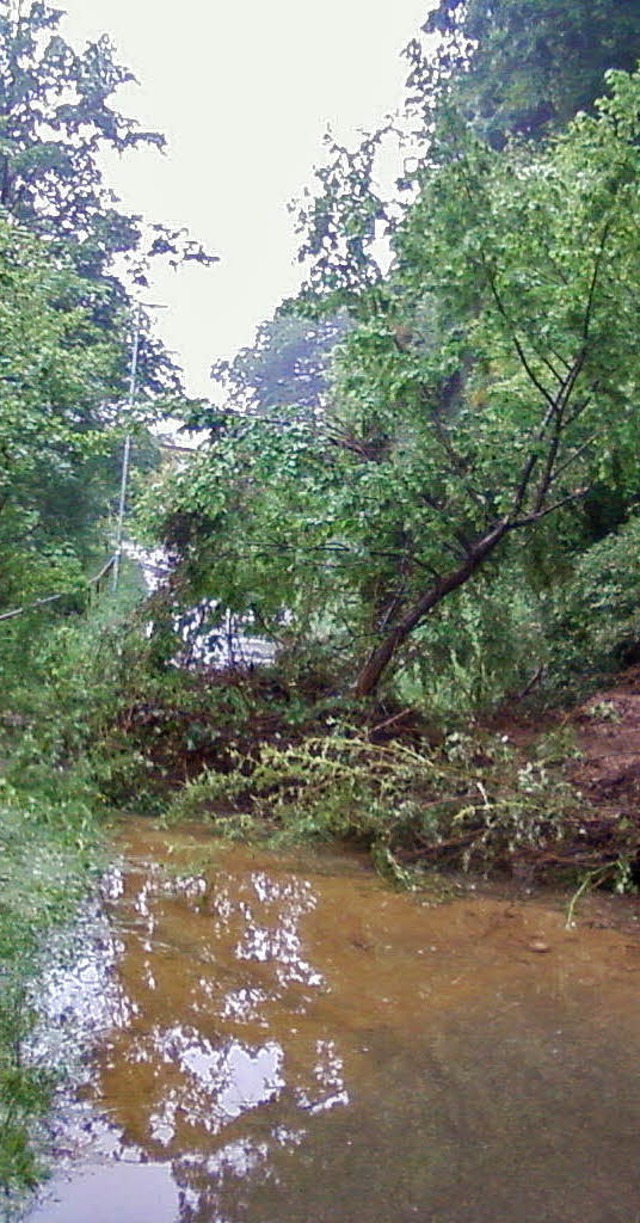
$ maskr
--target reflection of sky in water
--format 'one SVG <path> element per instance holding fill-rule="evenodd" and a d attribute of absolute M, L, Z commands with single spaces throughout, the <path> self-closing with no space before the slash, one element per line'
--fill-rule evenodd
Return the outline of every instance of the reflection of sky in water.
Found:
<path fill-rule="evenodd" d="M 231 1020 L 235 1019 L 245 1023 L 254 1022 L 260 1022 L 262 1026 L 267 1027 L 267 1021 L 261 1018 L 261 1010 L 268 1001 L 268 995 L 264 989 L 257 988 L 241 987 L 226 994 L 221 1011 L 222 1018 Z"/>
<path fill-rule="evenodd" d="M 45 1208 L 47 1223 L 140 1223 L 174 1223 L 183 1216 L 180 1207 L 180 1195 L 169 1164 L 128 1165 L 117 1164 L 110 1166 L 95 1166 L 83 1170 L 70 1185 L 59 1186 L 58 1200 L 50 1201 Z M 36 1219 L 42 1218 L 41 1212 L 36 1212 Z"/>
<path fill-rule="evenodd" d="M 235 948 L 237 959 L 276 963 L 278 983 L 282 986 L 295 982 L 318 988 L 324 984 L 323 977 L 303 957 L 299 927 L 300 919 L 316 907 L 317 898 L 310 884 L 302 879 L 275 880 L 263 871 L 251 872 L 248 890 L 254 894 L 254 899 L 239 899 L 237 909 L 244 919 L 244 928 Z M 213 898 L 214 911 L 219 922 L 228 923 L 234 914 L 234 903 L 229 894 L 223 890 Z M 263 921 L 255 914 L 255 902 L 264 914 Z"/>
<path fill-rule="evenodd" d="M 301 1118 L 348 1102 L 341 1060 L 333 1041 L 298 1037 L 295 1065 L 288 1068 L 287 1046 L 270 1034 L 275 1007 L 300 1020 L 318 994 L 327 992 L 327 983 L 306 957 L 300 922 L 315 908 L 318 900 L 309 881 L 291 876 L 272 878 L 261 869 L 234 876 L 221 871 L 210 880 L 195 874 L 170 877 L 155 867 L 109 871 L 102 888 L 104 905 L 89 906 L 81 930 L 74 935 L 74 955 L 49 970 L 39 1003 L 49 1027 L 62 1029 L 77 1048 L 97 1043 L 98 1054 L 91 1072 L 106 1110 L 101 1114 L 84 1105 L 75 1112 L 76 1131 L 58 1135 L 60 1148 L 133 1161 L 172 1159 L 182 1205 L 179 1219 L 199 1218 L 204 1194 L 211 1219 L 218 1218 L 211 1182 L 248 1177 L 268 1167 L 273 1149 L 297 1146 L 304 1132 L 270 1111 L 282 1097 L 288 1118 L 292 1108 Z M 266 1109 L 267 1129 L 224 1137 L 228 1128 Z M 284 1030 L 299 1034 L 289 1020 Z"/>
<path fill-rule="evenodd" d="M 201 1126 L 210 1133 L 218 1133 L 224 1126 L 247 1110 L 274 1099 L 284 1084 L 282 1073 L 284 1056 L 282 1048 L 276 1042 L 269 1042 L 253 1052 L 236 1041 L 225 1047 L 215 1047 L 195 1030 L 177 1026 L 169 1030 L 152 1032 L 151 1039 L 156 1051 L 164 1061 L 179 1067 L 183 1076 L 180 1087 L 173 1090 L 171 1096 L 164 1099 L 151 1118 L 152 1136 L 166 1146 L 175 1138 L 175 1115 L 180 1112 L 182 1121 L 191 1126 Z"/>
<path fill-rule="evenodd" d="M 97 1036 L 111 1028 L 127 1028 L 136 1012 L 136 1006 L 123 990 L 114 970 L 125 949 L 125 943 L 116 934 L 107 918 L 100 900 L 96 898 L 86 903 L 72 932 L 64 931 L 52 937 L 47 945 L 47 965 L 39 983 L 35 1006 L 42 1019 L 37 1025 L 30 1043 L 30 1055 L 34 1060 L 64 1065 L 75 1062 L 81 1049 L 86 1050 Z M 105 880 L 111 895 L 117 895 L 121 881 L 120 872 L 114 872 Z"/>
<path fill-rule="evenodd" d="M 339 1104 L 349 1104 L 349 1095 L 344 1085 L 343 1072 L 343 1061 L 337 1052 L 335 1042 L 331 1040 L 318 1040 L 316 1044 L 317 1061 L 313 1071 L 317 1084 L 315 1095 L 311 1096 L 304 1090 L 297 1091 L 297 1099 L 300 1106 L 315 1114 L 329 1110 Z"/>

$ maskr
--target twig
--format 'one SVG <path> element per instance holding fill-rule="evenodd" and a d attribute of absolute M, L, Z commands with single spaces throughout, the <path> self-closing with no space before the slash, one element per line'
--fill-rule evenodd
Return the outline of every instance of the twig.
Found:
<path fill-rule="evenodd" d="M 399 721 L 408 714 L 412 712 L 411 708 L 409 707 L 373 727 L 369 729 L 369 735 L 371 735 L 394 724 Z"/>
<path fill-rule="evenodd" d="M 573 919 L 576 906 L 579 900 L 591 887 L 597 880 L 603 878 L 611 869 L 612 864 L 608 863 L 605 865 L 587 872 L 584 877 L 578 888 L 573 895 L 568 907 L 565 925 L 565 929 L 569 929 L 573 927 Z"/>
<path fill-rule="evenodd" d="M 512 702 L 516 703 L 521 701 L 529 694 L 542 678 L 545 670 L 545 664 L 540 663 L 529 680 L 522 689 L 517 692 L 510 698 Z"/>

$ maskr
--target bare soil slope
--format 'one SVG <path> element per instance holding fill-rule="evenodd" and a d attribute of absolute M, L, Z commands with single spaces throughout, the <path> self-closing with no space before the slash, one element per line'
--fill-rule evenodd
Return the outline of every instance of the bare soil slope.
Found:
<path fill-rule="evenodd" d="M 599 692 L 577 709 L 570 719 L 576 730 L 582 758 L 575 774 L 575 779 L 591 803 L 605 812 L 630 821 L 640 828 L 640 666 L 636 666 L 622 675 L 615 686 Z"/>

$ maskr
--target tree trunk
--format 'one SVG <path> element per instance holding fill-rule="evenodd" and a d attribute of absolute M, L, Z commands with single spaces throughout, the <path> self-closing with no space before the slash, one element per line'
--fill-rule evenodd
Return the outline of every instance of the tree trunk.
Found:
<path fill-rule="evenodd" d="M 429 612 L 449 594 L 464 585 L 501 541 L 512 525 L 510 518 L 504 518 L 473 546 L 460 566 L 436 582 L 410 607 L 376 647 L 372 651 L 361 669 L 356 682 L 355 691 L 357 697 L 364 698 L 374 693 L 387 667 L 411 632 L 422 622 Z"/>

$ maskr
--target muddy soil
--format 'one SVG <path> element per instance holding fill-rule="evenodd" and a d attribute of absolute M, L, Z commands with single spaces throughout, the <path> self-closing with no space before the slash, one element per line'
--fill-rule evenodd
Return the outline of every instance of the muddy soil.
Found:
<path fill-rule="evenodd" d="M 596 807 L 638 824 L 640 820 L 640 667 L 635 667 L 625 673 L 616 685 L 598 692 L 575 711 L 570 720 L 576 731 L 582 758 L 574 776 L 588 799 Z"/>
<path fill-rule="evenodd" d="M 542 851 L 535 860 L 532 881 L 539 883 L 551 879 L 570 887 L 584 878 L 586 872 L 593 873 L 593 884 L 615 885 L 618 890 L 632 890 L 640 885 L 640 669 L 640 665 L 630 668 L 575 708 L 542 718 L 524 713 L 521 709 L 504 707 L 488 722 L 490 731 L 504 734 L 526 761 L 537 754 L 538 746 L 549 736 L 557 736 L 559 752 L 553 765 L 575 788 L 585 805 L 566 824 L 566 839 L 559 853 Z M 528 865 L 525 854 L 523 863 L 513 862 L 515 874 L 522 867 L 526 877 Z"/>

